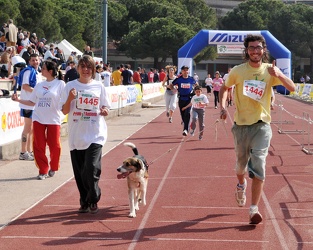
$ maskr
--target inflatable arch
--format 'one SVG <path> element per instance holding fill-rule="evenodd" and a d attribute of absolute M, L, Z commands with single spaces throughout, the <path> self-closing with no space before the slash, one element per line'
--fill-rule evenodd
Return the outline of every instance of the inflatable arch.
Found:
<path fill-rule="evenodd" d="M 267 48 L 272 56 L 276 59 L 276 64 L 287 77 L 291 78 L 291 52 L 281 43 L 268 31 L 264 30 L 260 31 L 236 31 L 214 30 L 202 30 L 182 47 L 178 50 L 178 70 L 184 65 L 188 65 L 191 70 L 192 74 L 193 57 L 197 55 L 202 49 L 209 45 L 236 45 L 240 44 L 243 45 L 244 39 L 247 34 L 256 34 L 261 35 L 266 39 Z M 278 93 L 287 94 L 286 89 L 282 86 L 278 86 L 277 89 Z"/>

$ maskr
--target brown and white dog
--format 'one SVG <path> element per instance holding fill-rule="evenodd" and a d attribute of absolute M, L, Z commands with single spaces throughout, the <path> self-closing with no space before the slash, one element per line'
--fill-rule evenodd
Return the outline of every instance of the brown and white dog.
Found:
<path fill-rule="evenodd" d="M 146 196 L 148 180 L 148 164 L 144 157 L 139 154 L 135 144 L 127 142 L 123 145 L 131 147 L 135 155 L 124 160 L 122 165 L 116 170 L 122 174 L 117 174 L 117 178 L 127 178 L 128 191 L 130 211 L 129 216 L 133 218 L 136 217 L 136 210 L 139 210 L 139 202 L 146 206 Z"/>

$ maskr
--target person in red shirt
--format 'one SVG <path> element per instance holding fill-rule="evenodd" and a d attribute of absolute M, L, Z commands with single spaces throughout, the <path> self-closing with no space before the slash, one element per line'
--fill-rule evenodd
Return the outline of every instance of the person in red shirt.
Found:
<path fill-rule="evenodd" d="M 136 83 L 141 83 L 141 75 L 140 77 L 141 68 L 139 67 L 138 66 L 137 71 L 134 72 L 133 77 L 133 82 Z"/>
<path fill-rule="evenodd" d="M 162 82 L 163 82 L 163 81 L 166 76 L 166 72 L 165 74 L 164 69 L 161 69 L 160 73 L 159 74 L 159 81 Z"/>
<path fill-rule="evenodd" d="M 154 81 L 154 69 L 152 68 L 150 68 L 150 70 L 148 74 L 148 81 L 149 83 L 153 83 Z"/>

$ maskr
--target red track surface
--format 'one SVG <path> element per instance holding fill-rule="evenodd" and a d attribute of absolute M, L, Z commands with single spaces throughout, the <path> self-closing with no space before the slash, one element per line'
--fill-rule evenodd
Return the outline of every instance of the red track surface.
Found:
<path fill-rule="evenodd" d="M 250 179 L 248 183 L 247 206 L 243 208 L 237 207 L 234 197 L 236 181 L 234 169 L 235 159 L 232 135 L 230 131 L 232 121 L 228 119 L 225 125 L 217 121 L 219 112 L 211 107 L 206 109 L 206 127 L 203 141 L 199 141 L 197 136 L 182 138 L 179 111 L 175 112 L 174 123 L 170 125 L 164 113 L 137 132 L 128 140 L 136 144 L 140 152 L 150 162 L 147 206 L 140 208 L 136 218 L 128 218 L 128 202 L 126 180 L 120 180 L 116 178 L 117 173 L 116 169 L 125 158 L 132 155 L 131 149 L 122 145 L 118 146 L 103 157 L 103 171 L 100 184 L 102 189 L 102 198 L 99 203 L 100 211 L 96 214 L 77 214 L 79 203 L 78 191 L 74 180 L 69 182 L 0 231 L 0 249 L 39 249 L 48 248 L 69 249 L 93 249 L 97 248 L 118 249 L 313 249 L 312 226 L 313 222 L 312 195 L 313 191 L 312 176 L 313 172 L 312 155 L 305 154 L 301 149 L 301 143 L 309 137 L 297 132 L 311 126 L 302 120 L 302 111 L 307 112 L 313 117 L 312 106 L 281 96 L 277 96 L 277 102 L 283 110 L 276 106 L 273 112 L 273 137 L 267 163 L 267 177 L 259 209 L 263 216 L 263 222 L 255 227 L 248 224 L 248 211 L 250 203 Z M 235 107 L 233 106 L 228 109 L 232 117 Z M 277 124 L 279 120 L 287 123 Z M 278 128 L 283 132 L 278 134 Z"/>

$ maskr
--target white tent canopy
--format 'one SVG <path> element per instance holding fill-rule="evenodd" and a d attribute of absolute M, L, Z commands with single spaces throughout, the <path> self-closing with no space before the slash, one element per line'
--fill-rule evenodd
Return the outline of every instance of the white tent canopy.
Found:
<path fill-rule="evenodd" d="M 83 53 L 65 39 L 63 39 L 60 43 L 56 45 L 56 46 L 62 50 L 63 50 L 64 55 L 66 60 L 67 60 L 69 56 L 70 56 L 72 52 L 76 52 L 78 56 L 79 55 L 82 55 Z"/>

